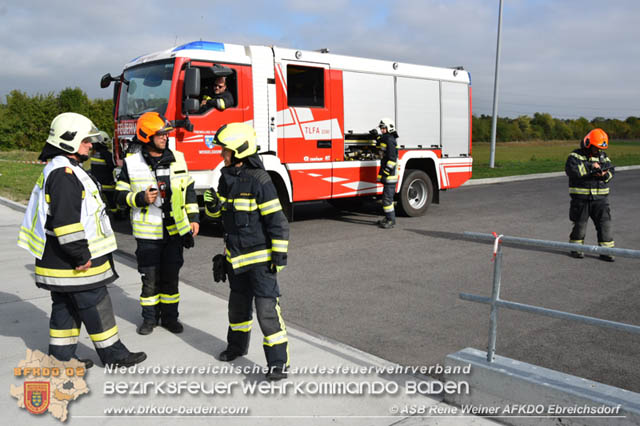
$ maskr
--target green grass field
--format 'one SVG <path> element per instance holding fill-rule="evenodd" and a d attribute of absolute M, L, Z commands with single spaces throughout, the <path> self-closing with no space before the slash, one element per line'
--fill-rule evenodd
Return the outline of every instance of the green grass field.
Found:
<path fill-rule="evenodd" d="M 40 153 L 19 151 L 8 151 L 6 152 L 0 152 L 0 196 L 19 202 L 26 203 L 29 197 L 35 183 L 43 169 L 44 165 L 21 163 L 18 161 L 35 161 Z"/>
<path fill-rule="evenodd" d="M 577 141 L 535 141 L 533 142 L 518 142 L 498 143 L 496 149 L 495 168 L 489 169 L 490 143 L 474 143 L 472 152 L 474 160 L 473 169 L 473 179 L 551 172 L 563 171 L 567 155 L 578 146 Z M 0 196 L 24 203 L 28 199 L 34 184 L 44 165 L 20 163 L 19 161 L 31 161 L 36 160 L 39 153 L 20 151 L 0 151 Z M 640 165 L 640 141 L 612 141 L 607 153 L 615 166 Z"/>
<path fill-rule="evenodd" d="M 496 144 L 495 168 L 489 168 L 490 148 L 490 143 L 474 143 L 472 148 L 473 166 L 473 178 L 484 178 L 564 171 L 565 161 L 570 152 L 578 147 L 578 143 L 574 141 L 535 141 L 533 142 L 514 142 L 500 143 Z M 607 153 L 615 166 L 640 165 L 640 141 L 612 141 Z"/>

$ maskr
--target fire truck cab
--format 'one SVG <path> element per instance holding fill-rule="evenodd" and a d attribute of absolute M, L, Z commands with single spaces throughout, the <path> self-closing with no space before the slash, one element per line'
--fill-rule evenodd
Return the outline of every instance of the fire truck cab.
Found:
<path fill-rule="evenodd" d="M 331 54 L 326 51 L 307 51 L 266 46 L 246 46 L 204 41 L 198 41 L 139 57 L 126 64 L 123 72 L 115 78 L 106 73 L 100 84 L 106 88 L 115 80 L 113 96 L 115 125 L 114 156 L 119 165 L 135 132 L 136 119 L 146 111 L 157 111 L 175 123 L 176 129 L 170 136 L 169 147 L 183 152 L 199 193 L 217 185 L 222 165 L 219 147 L 212 142 L 218 128 L 229 122 L 247 122 L 256 129 L 260 156 L 277 189 L 285 212 L 291 217 L 294 204 L 301 201 L 323 200 L 336 201 L 380 194 L 383 186 L 376 181 L 380 165 L 374 138 L 368 133 L 384 117 L 394 118 L 399 135 L 397 199 L 405 215 L 416 216 L 424 214 L 431 202 L 439 202 L 438 191 L 459 186 L 471 177 L 471 83 L 469 73 L 461 68 L 443 68 Z M 223 75 L 234 102 L 223 109 L 201 107 L 202 101 L 211 94 L 214 82 Z"/>

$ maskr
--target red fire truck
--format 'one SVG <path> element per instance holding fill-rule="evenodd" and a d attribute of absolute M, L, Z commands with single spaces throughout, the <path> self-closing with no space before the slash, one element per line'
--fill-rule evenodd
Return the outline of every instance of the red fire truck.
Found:
<path fill-rule="evenodd" d="M 376 179 L 380 165 L 369 130 L 376 127 L 382 117 L 394 118 L 399 135 L 397 201 L 406 215 L 415 216 L 424 214 L 430 203 L 439 201 L 439 191 L 460 186 L 471 177 L 471 83 L 469 73 L 461 68 L 442 68 L 331 54 L 327 50 L 307 51 L 265 46 L 246 46 L 204 41 L 198 41 L 132 59 L 119 76 L 104 75 L 100 85 L 105 88 L 115 81 L 113 96 L 115 124 L 114 155 L 119 165 L 135 132 L 136 119 L 144 112 L 156 110 L 175 123 L 176 129 L 170 136 L 169 147 L 183 152 L 199 193 L 210 187 L 216 187 L 222 165 L 219 147 L 212 143 L 216 130 L 227 122 L 247 122 L 255 127 L 261 157 L 278 190 L 284 211 L 291 217 L 294 203 L 315 200 L 327 200 L 336 204 L 359 197 L 381 194 L 382 186 Z M 231 93 L 235 102 L 224 110 L 200 108 L 201 102 L 212 90 L 214 82 L 219 76 L 226 76 L 227 89 Z"/>

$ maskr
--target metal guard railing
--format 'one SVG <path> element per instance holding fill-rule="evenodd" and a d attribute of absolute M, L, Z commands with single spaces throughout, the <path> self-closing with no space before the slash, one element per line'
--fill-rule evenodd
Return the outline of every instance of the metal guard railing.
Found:
<path fill-rule="evenodd" d="M 640 258 L 640 250 L 621 249 L 544 240 L 530 239 L 492 234 L 465 232 L 464 236 L 469 239 L 494 242 L 494 262 L 493 285 L 491 297 L 487 297 L 464 293 L 459 294 L 460 299 L 478 303 L 491 305 L 489 337 L 487 356 L 487 362 L 494 362 L 497 331 L 497 314 L 498 308 L 505 308 L 555 318 L 574 321 L 596 326 L 610 328 L 640 334 L 640 326 L 633 325 L 559 311 L 500 299 L 502 251 L 502 242 L 520 245 L 526 247 L 535 247 L 553 249 L 569 252 L 573 251 L 631 258 Z"/>

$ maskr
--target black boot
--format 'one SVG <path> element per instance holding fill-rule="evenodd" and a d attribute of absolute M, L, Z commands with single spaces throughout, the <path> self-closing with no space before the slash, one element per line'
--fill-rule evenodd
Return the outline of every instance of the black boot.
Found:
<path fill-rule="evenodd" d="M 138 334 L 143 335 L 148 335 L 152 333 L 157 324 L 155 321 L 150 321 L 145 319 L 140 326 L 136 330 Z"/>
<path fill-rule="evenodd" d="M 278 381 L 284 379 L 285 379 L 289 376 L 287 374 L 282 367 L 275 366 L 273 367 L 269 367 L 269 371 L 267 372 L 265 376 L 267 380 L 272 381 Z"/>
<path fill-rule="evenodd" d="M 177 320 L 178 319 L 169 322 L 162 319 L 161 326 L 164 328 L 171 332 L 171 333 L 178 334 L 182 333 L 184 329 L 183 325 Z"/>
<path fill-rule="evenodd" d="M 241 356 L 246 355 L 229 348 L 219 354 L 219 360 L 224 362 L 228 362 L 232 361 Z"/>
<path fill-rule="evenodd" d="M 124 358 L 111 363 L 105 363 L 105 367 L 107 366 L 111 366 L 111 368 L 126 367 L 130 367 L 139 363 L 145 360 L 147 356 L 145 352 L 131 352 Z"/>
<path fill-rule="evenodd" d="M 394 227 L 395 223 L 395 219 L 393 220 L 391 220 L 387 218 L 384 219 L 384 220 L 380 222 L 378 226 L 381 228 L 386 229 L 390 229 Z"/>

